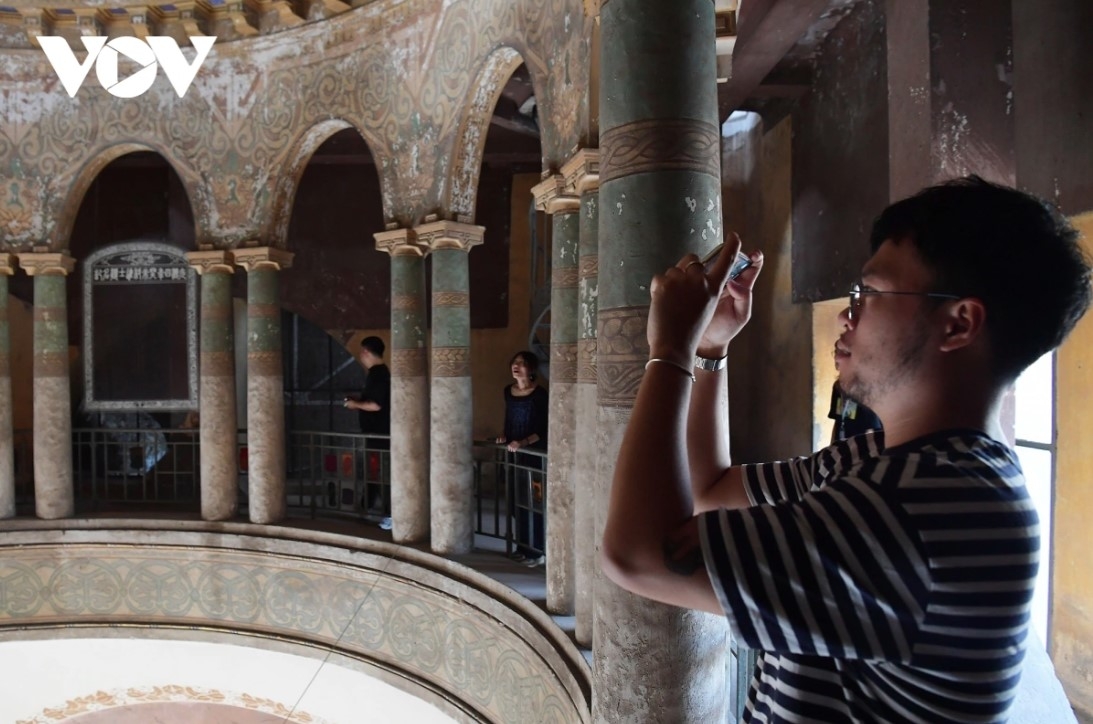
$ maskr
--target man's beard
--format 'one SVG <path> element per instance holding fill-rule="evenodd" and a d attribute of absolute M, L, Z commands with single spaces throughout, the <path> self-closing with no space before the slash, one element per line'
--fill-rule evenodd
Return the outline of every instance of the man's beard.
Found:
<path fill-rule="evenodd" d="M 892 390 L 896 389 L 915 373 L 921 363 L 929 334 L 924 319 L 919 319 L 912 332 L 896 353 L 897 362 L 893 369 L 887 374 L 876 370 L 876 365 L 870 365 L 869 357 L 860 361 L 866 364 L 855 365 L 857 374 L 848 380 L 840 377 L 839 382 L 844 396 L 863 406 L 876 410 L 877 406 L 883 404 L 883 400 Z M 870 368 L 877 377 L 872 379 L 864 378 L 862 367 Z"/>

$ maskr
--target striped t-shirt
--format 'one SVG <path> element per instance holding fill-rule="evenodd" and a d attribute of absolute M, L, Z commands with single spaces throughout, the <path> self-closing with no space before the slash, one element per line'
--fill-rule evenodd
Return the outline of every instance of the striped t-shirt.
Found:
<path fill-rule="evenodd" d="M 713 586 L 739 643 L 762 651 L 749 693 L 744 721 L 761 722 L 1004 722 L 1015 695 L 1023 657 L 1039 552 L 1038 520 L 1014 451 L 980 433 L 960 430 L 934 434 L 885 450 L 881 432 L 854 437 L 801 459 L 743 467 L 745 484 L 754 507 L 705 513 L 699 518 L 703 551 Z"/>

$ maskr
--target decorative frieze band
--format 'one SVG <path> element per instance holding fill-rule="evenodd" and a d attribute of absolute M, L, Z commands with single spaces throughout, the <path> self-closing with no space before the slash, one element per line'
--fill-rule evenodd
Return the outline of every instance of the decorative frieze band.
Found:
<path fill-rule="evenodd" d="M 33 374 L 35 378 L 58 377 L 62 377 L 67 378 L 69 374 L 68 354 L 67 350 L 60 352 L 51 351 L 47 352 L 36 352 L 34 355 Z"/>
<path fill-rule="evenodd" d="M 598 342 L 596 337 L 578 340 L 577 383 L 597 384 L 597 350 Z"/>
<path fill-rule="evenodd" d="M 692 119 L 653 119 L 634 122 L 607 130 L 601 135 L 602 157 L 600 175 L 601 183 L 640 173 L 669 170 L 683 170 L 706 174 L 718 179 L 720 174 L 720 134 L 716 125 Z"/>
<path fill-rule="evenodd" d="M 426 351 L 422 348 L 414 349 L 396 349 L 391 352 L 391 371 L 392 377 L 408 378 L 415 377 L 426 377 L 427 367 Z"/>
<path fill-rule="evenodd" d="M 393 311 L 399 311 L 418 312 L 422 310 L 423 306 L 422 296 L 413 294 L 393 294 L 391 300 L 391 307 Z"/>
<path fill-rule="evenodd" d="M 247 355 L 248 365 L 248 374 L 252 376 L 263 377 L 278 377 L 283 375 L 283 367 L 282 352 L 278 350 L 276 351 L 248 351 Z"/>
<path fill-rule="evenodd" d="M 568 288 L 576 288 L 579 284 L 579 271 L 578 267 L 561 267 L 555 266 L 552 270 L 552 286 L 557 289 Z"/>
<path fill-rule="evenodd" d="M 470 296 L 468 292 L 434 292 L 432 295 L 432 306 L 435 308 L 443 307 L 460 308 L 469 308 Z"/>
<path fill-rule="evenodd" d="M 275 271 L 290 268 L 294 255 L 289 252 L 272 247 L 251 247 L 235 249 L 230 253 L 235 264 L 242 267 L 248 272 L 264 269 L 271 269 Z"/>
<path fill-rule="evenodd" d="M 471 356 L 469 347 L 439 347 L 432 350 L 432 376 L 437 377 L 469 377 L 471 373 Z"/>
<path fill-rule="evenodd" d="M 440 220 L 422 225 L 413 229 L 418 245 L 431 251 L 446 249 L 460 250 L 469 252 L 471 248 L 483 243 L 485 227 L 448 220 Z"/>
<path fill-rule="evenodd" d="M 230 303 L 224 304 L 208 304 L 206 303 L 201 305 L 200 312 L 200 319 L 207 321 L 225 321 L 233 318 L 233 310 Z"/>
<path fill-rule="evenodd" d="M 258 319 L 270 319 L 268 318 L 278 319 L 281 313 L 281 309 L 279 305 L 270 304 L 250 303 L 247 307 L 247 314 L 249 318 Z"/>
<path fill-rule="evenodd" d="M 598 404 L 603 407 L 632 408 L 648 356 L 648 344 L 646 334 L 648 306 L 599 310 L 597 337 L 597 390 Z"/>
<path fill-rule="evenodd" d="M 564 343 L 562 344 L 551 344 L 550 349 L 550 378 L 552 382 L 577 383 L 577 361 L 578 347 L 576 343 Z"/>
<path fill-rule="evenodd" d="M 598 255 L 581 255 L 579 262 L 579 278 L 582 279 L 598 278 Z"/>
<path fill-rule="evenodd" d="M 72 257 L 59 253 L 43 253 L 31 252 L 17 254 L 19 266 L 24 269 L 29 276 L 46 275 L 54 275 L 65 276 L 74 270 L 76 260 Z"/>
<path fill-rule="evenodd" d="M 234 357 L 232 353 L 228 352 L 200 352 L 200 377 L 228 377 L 234 375 Z"/>

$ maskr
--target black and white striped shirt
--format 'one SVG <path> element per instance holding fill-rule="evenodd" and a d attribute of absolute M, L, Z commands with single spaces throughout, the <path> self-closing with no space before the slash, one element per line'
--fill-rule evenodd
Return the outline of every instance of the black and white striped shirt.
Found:
<path fill-rule="evenodd" d="M 742 468 L 753 508 L 708 512 L 699 518 L 703 550 L 712 584 L 738 641 L 762 652 L 749 693 L 745 722 L 1002 722 L 1014 698 L 1022 664 L 1039 552 L 1038 518 L 1028 495 L 1018 460 L 1011 449 L 975 431 L 954 431 L 935 434 L 885 450 L 881 432 L 854 437 L 803 458 Z"/>

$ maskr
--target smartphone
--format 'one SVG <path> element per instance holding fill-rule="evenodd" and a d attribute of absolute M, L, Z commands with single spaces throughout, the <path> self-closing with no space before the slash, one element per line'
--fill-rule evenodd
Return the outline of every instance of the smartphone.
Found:
<path fill-rule="evenodd" d="M 745 270 L 752 265 L 751 259 L 739 250 L 729 272 L 729 279 L 735 279 Z M 723 242 L 701 259 L 701 261 L 705 269 L 709 269 L 712 264 L 721 252 L 725 244 Z"/>

